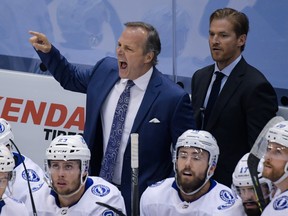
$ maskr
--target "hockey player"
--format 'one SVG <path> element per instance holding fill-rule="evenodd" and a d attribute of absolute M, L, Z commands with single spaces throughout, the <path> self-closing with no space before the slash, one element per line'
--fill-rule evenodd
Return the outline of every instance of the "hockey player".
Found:
<path fill-rule="evenodd" d="M 282 121 L 269 129 L 266 136 L 268 143 L 267 151 L 264 157 L 263 176 L 271 180 L 276 186 L 277 190 L 275 195 L 269 204 L 263 211 L 262 216 L 288 216 L 288 121 Z"/>
<path fill-rule="evenodd" d="M 232 182 L 233 180 L 232 188 L 237 194 L 240 198 L 241 198 L 244 209 L 247 216 L 260 216 L 262 212 L 261 211 L 259 207 L 257 195 L 254 189 L 253 183 L 252 180 L 248 167 L 247 162 L 249 154 L 250 153 L 246 153 L 239 161 L 232 175 Z M 267 205 L 270 201 L 274 188 L 272 185 L 271 181 L 265 178 L 263 178 L 261 173 L 259 173 L 259 180 L 264 198 Z"/>
<path fill-rule="evenodd" d="M 126 214 L 124 200 L 119 190 L 115 186 L 101 178 L 88 176 L 89 163 L 90 159 L 90 151 L 82 136 L 78 135 L 67 135 L 63 136 L 59 136 L 54 139 L 46 150 L 45 169 L 47 179 L 47 183 L 40 190 L 33 193 L 36 208 L 38 216 L 47 215 L 87 216 L 90 215 L 107 215 Z M 104 204 L 108 207 L 103 207 Z"/>
<path fill-rule="evenodd" d="M 40 189 L 44 183 L 44 171 L 34 162 L 29 158 L 27 156 L 21 155 L 17 152 L 13 150 L 14 135 L 12 132 L 11 125 L 4 119 L 0 117 L 0 145 L 6 146 L 12 153 L 15 161 L 15 165 L 14 170 L 16 174 L 15 181 L 10 191 L 6 190 L 6 192 L 16 198 L 25 203 L 27 198 L 29 195 L 29 190 L 27 180 L 27 176 L 29 180 L 31 188 L 31 191 L 36 191 Z M 27 175 L 23 164 L 24 162 L 27 169 Z"/>
<path fill-rule="evenodd" d="M 23 203 L 9 196 L 8 196 L 4 193 L 6 189 L 9 185 L 13 185 L 13 184 L 15 177 L 15 172 L 13 169 L 15 165 L 14 161 L 13 156 L 10 151 L 6 146 L 2 145 L 0 145 L 0 215 L 3 216 L 13 216 L 15 215 L 28 216 L 28 211 Z"/>
<path fill-rule="evenodd" d="M 207 216 L 223 215 L 224 216 L 243 216 L 244 212 L 240 200 L 235 198 L 231 189 L 215 181 L 211 178 L 216 168 L 219 153 L 219 149 L 216 141 L 212 135 L 206 131 L 186 130 L 178 139 L 176 145 L 173 159 L 175 172 L 175 178 L 168 178 L 147 188 L 143 194 L 140 201 L 140 210 L 141 216 L 151 216 L 155 215 L 160 216 L 190 215 Z"/>

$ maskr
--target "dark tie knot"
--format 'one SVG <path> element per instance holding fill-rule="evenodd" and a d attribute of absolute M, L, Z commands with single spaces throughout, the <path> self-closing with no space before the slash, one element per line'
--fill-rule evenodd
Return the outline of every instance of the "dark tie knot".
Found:
<path fill-rule="evenodd" d="M 224 73 L 217 71 L 215 72 L 216 78 L 216 80 L 222 80 L 225 75 Z"/>
<path fill-rule="evenodd" d="M 131 88 L 131 87 L 135 85 L 135 84 L 132 80 L 128 80 L 125 88 L 127 90 Z"/>

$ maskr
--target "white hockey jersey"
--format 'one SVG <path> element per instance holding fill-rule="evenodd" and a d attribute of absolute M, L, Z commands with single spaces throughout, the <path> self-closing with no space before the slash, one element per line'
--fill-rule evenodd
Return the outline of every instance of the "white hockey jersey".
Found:
<path fill-rule="evenodd" d="M 26 201 L 27 197 L 29 197 L 29 190 L 27 180 L 27 176 L 25 172 L 24 167 L 22 163 L 23 160 L 25 164 L 27 171 L 31 189 L 32 192 L 39 190 L 45 182 L 44 179 L 44 171 L 35 163 L 29 158 L 25 156 L 22 155 L 22 160 L 21 160 L 21 158 L 19 154 L 15 152 L 13 152 L 13 153 L 15 160 L 15 166 L 14 171 L 16 172 L 16 176 L 15 181 L 11 189 L 12 194 L 9 193 L 8 188 L 6 189 L 5 193 L 14 197 L 18 200 L 23 202 L 24 204 Z"/>
<path fill-rule="evenodd" d="M 70 216 L 95 216 L 93 215 L 102 216 L 110 216 L 117 215 L 115 212 L 108 208 L 100 205 L 95 202 L 100 202 L 111 206 L 125 214 L 126 212 L 124 200 L 118 188 L 103 179 L 99 177 L 88 177 L 88 178 L 85 184 L 85 191 L 80 200 L 74 204 L 68 207 L 60 207 L 59 204 L 58 195 L 45 183 L 43 187 L 40 190 L 33 193 L 34 200 L 37 213 L 37 216 L 61 216 L 65 215 Z M 32 214 L 32 209 L 29 209 L 31 216 Z"/>
<path fill-rule="evenodd" d="M 274 196 L 270 203 L 268 204 L 261 215 L 262 216 L 288 216 L 288 191 L 286 191 L 282 193 Z"/>
<path fill-rule="evenodd" d="M 140 216 L 167 216 L 184 215 L 189 216 L 193 215 L 198 216 L 241 216 L 245 215 L 241 200 L 236 198 L 235 197 L 232 192 L 231 189 L 213 180 L 210 180 L 211 184 L 209 191 L 197 200 L 192 202 L 187 202 L 181 199 L 179 195 L 179 189 L 175 182 L 175 178 L 169 178 L 151 186 L 146 189 L 142 195 L 140 202 Z"/>
<path fill-rule="evenodd" d="M 25 205 L 21 202 L 14 199 L 10 197 L 5 194 L 3 194 L 2 199 L 0 202 L 0 215 L 3 216 L 16 216 L 20 215 L 23 216 L 29 216 L 28 211 Z"/>

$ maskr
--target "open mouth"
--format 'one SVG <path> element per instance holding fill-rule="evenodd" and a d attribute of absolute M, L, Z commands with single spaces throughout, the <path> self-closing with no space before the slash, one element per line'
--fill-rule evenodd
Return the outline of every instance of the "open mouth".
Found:
<path fill-rule="evenodd" d="M 126 69 L 128 64 L 126 63 L 128 62 L 120 61 L 119 60 L 120 69 Z"/>
<path fill-rule="evenodd" d="M 185 170 L 181 173 L 185 176 L 192 176 L 192 175 L 191 171 Z"/>

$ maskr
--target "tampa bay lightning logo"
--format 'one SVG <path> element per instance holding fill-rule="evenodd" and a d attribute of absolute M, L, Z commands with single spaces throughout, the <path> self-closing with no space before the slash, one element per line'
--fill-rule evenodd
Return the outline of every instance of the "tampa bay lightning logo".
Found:
<path fill-rule="evenodd" d="M 5 130 L 5 128 L 4 124 L 1 124 L 0 122 L 0 133 L 3 133 Z"/>
<path fill-rule="evenodd" d="M 91 188 L 92 193 L 96 195 L 101 197 L 105 196 L 110 193 L 110 188 L 104 185 L 98 184 L 100 185 L 96 185 Z"/>
<path fill-rule="evenodd" d="M 30 182 L 38 182 L 40 181 L 40 177 L 38 175 L 35 171 L 31 169 L 27 169 L 27 175 L 26 175 L 25 169 L 22 173 L 22 178 L 27 181 L 27 177 L 28 174 L 28 178 Z"/>
<path fill-rule="evenodd" d="M 221 190 L 219 195 L 221 199 L 226 203 L 217 207 L 218 210 L 223 210 L 228 208 L 232 206 L 232 204 L 233 206 L 235 202 L 235 198 L 231 192 L 226 190 Z"/>
<path fill-rule="evenodd" d="M 109 210 L 107 210 L 103 212 L 102 215 L 103 216 L 115 216 L 116 215 L 113 211 Z"/>
<path fill-rule="evenodd" d="M 273 208 L 276 210 L 283 210 L 288 208 L 288 196 L 282 196 L 278 198 L 273 202 Z"/>

